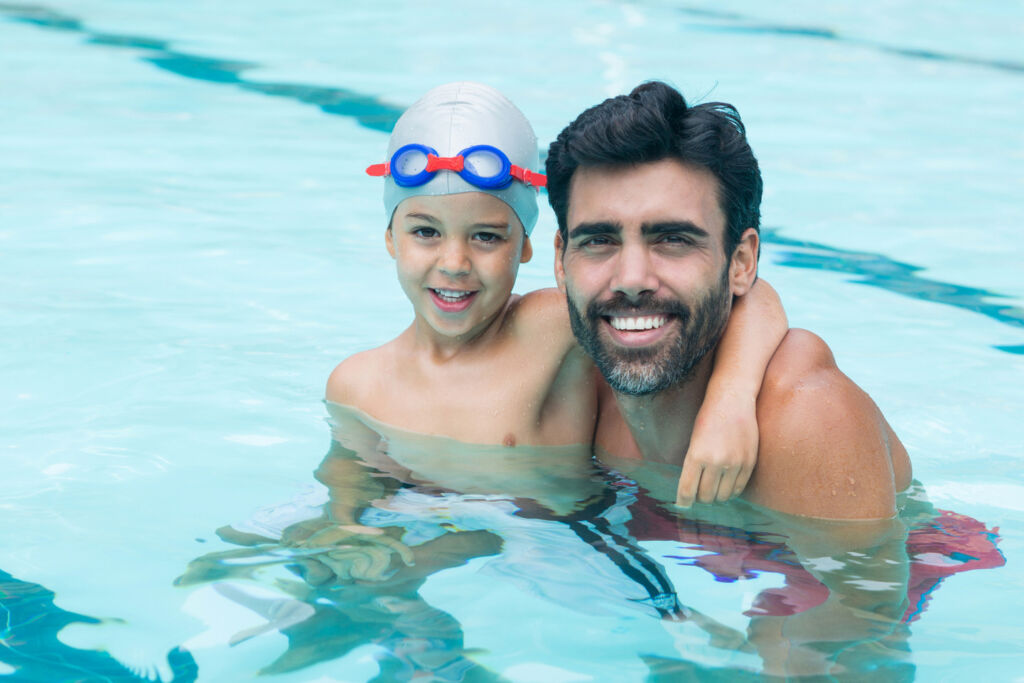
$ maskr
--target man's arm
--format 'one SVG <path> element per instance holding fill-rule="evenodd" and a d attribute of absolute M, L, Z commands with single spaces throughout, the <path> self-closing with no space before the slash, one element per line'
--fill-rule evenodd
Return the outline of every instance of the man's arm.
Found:
<path fill-rule="evenodd" d="M 751 502 L 791 514 L 834 519 L 881 519 L 895 515 L 895 493 L 908 485 L 912 470 L 905 450 L 870 397 L 839 370 L 829 349 L 821 339 L 806 330 L 790 330 L 769 365 L 757 404 L 760 444 L 758 461 L 744 495 Z"/>

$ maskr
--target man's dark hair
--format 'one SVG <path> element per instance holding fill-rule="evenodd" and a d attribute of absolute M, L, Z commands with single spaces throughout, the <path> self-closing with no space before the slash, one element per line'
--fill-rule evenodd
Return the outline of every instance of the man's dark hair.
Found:
<path fill-rule="evenodd" d="M 762 181 L 757 161 L 746 139 L 745 129 L 738 112 L 732 105 L 715 102 L 690 107 L 679 92 L 667 84 L 655 81 L 641 84 L 628 95 L 614 97 L 586 110 L 562 131 L 550 147 L 546 162 L 548 198 L 557 218 L 564 246 L 567 236 L 567 218 L 570 182 L 575 171 L 581 166 L 626 165 L 658 161 L 669 158 L 708 169 L 718 180 L 720 206 L 726 219 L 724 242 L 726 255 L 731 256 L 745 230 L 752 227 L 759 230 Z"/>

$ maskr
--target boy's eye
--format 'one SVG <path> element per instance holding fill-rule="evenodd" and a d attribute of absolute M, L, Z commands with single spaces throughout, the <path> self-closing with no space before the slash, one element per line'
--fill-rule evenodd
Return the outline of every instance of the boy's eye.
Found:
<path fill-rule="evenodd" d="M 430 238 L 438 236 L 439 232 L 435 228 L 429 227 L 419 227 L 412 230 L 412 234 L 418 237 L 425 238 Z"/>
<path fill-rule="evenodd" d="M 474 234 L 474 239 L 486 243 L 491 243 L 499 241 L 502 239 L 501 236 L 495 233 L 483 232 L 479 232 Z"/>

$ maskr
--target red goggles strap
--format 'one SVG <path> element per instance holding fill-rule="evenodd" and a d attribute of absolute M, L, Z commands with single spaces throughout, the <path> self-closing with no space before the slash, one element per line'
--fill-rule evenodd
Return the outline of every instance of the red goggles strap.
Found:
<path fill-rule="evenodd" d="M 510 173 L 512 177 L 524 183 L 529 186 L 540 187 L 546 187 L 546 175 L 533 172 L 527 169 L 512 165 Z"/>
<path fill-rule="evenodd" d="M 385 162 L 385 163 L 374 164 L 367 167 L 366 172 L 368 175 L 378 177 L 388 176 L 390 174 L 389 163 Z"/>

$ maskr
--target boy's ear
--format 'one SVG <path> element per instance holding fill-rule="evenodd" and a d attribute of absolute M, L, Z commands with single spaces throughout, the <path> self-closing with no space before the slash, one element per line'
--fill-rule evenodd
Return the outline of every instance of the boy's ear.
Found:
<path fill-rule="evenodd" d="M 563 262 L 563 242 L 560 231 L 556 231 L 554 241 L 555 271 L 555 275 L 558 289 L 565 293 L 565 283 L 564 285 L 565 275 Z"/>
<path fill-rule="evenodd" d="M 387 250 L 390 256 L 394 259 L 396 256 L 392 227 L 389 225 L 386 231 L 385 237 L 386 245 Z"/>
<path fill-rule="evenodd" d="M 754 228 L 748 228 L 743 234 L 737 246 L 732 255 L 729 268 L 729 281 L 731 293 L 736 296 L 742 296 L 748 292 L 756 279 L 759 249 L 759 234 Z"/>
<path fill-rule="evenodd" d="M 528 235 L 524 236 L 524 240 L 521 252 L 520 263 L 527 263 L 532 259 L 533 253 L 532 244 Z"/>

